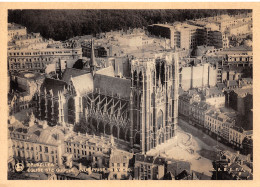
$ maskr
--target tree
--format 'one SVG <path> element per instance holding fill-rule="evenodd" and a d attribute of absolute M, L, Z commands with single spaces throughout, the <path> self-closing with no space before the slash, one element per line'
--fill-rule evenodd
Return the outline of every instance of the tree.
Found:
<path fill-rule="evenodd" d="M 146 27 L 150 24 L 167 22 L 170 23 L 177 21 L 184 21 L 187 19 L 193 19 L 230 13 L 231 15 L 240 13 L 249 12 L 249 10 L 213 10 L 203 10 L 205 9 L 197 10 L 182 10 L 168 9 L 160 10 L 162 9 L 150 10 L 123 10 L 117 9 L 119 10 L 8 10 L 8 22 L 12 22 L 26 26 L 29 32 L 40 32 L 44 38 L 52 38 L 55 40 L 66 40 L 74 36 L 92 34 L 94 35 L 101 32 L 105 32 L 113 30 L 120 30 L 122 29 Z"/>

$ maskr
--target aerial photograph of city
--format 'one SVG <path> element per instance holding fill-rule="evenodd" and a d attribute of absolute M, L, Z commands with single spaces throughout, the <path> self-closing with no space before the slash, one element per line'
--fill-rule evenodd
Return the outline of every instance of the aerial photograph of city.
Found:
<path fill-rule="evenodd" d="M 7 128 L 8 146 L 7 174 L 8 180 L 253 180 L 253 26 L 252 9 L 8 9 L 8 37 L 7 54 L 8 88 L 8 114 Z"/>

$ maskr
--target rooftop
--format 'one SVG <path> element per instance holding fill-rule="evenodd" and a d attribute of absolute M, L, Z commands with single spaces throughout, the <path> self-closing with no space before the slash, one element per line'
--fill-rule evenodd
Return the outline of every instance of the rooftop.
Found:
<path fill-rule="evenodd" d="M 136 154 L 135 156 L 135 160 L 141 162 L 142 162 L 158 165 L 164 165 L 165 161 L 165 159 L 161 157 L 157 157 L 146 155 L 140 154 Z"/>
<path fill-rule="evenodd" d="M 236 51 L 252 51 L 252 47 L 244 45 L 239 45 L 241 46 L 232 47 L 224 49 L 223 48 L 223 52 L 224 52 L 233 51 L 231 52 Z"/>
<path fill-rule="evenodd" d="M 58 91 L 63 91 L 64 89 L 67 85 L 67 83 L 63 81 L 55 79 L 49 78 L 45 78 L 45 79 L 42 85 L 41 86 L 41 91 L 43 94 L 46 89 L 47 93 L 51 91 L 51 89 L 55 97 L 56 96 L 58 95 Z"/>
<path fill-rule="evenodd" d="M 8 30 L 16 30 L 21 29 L 25 29 L 27 28 L 23 26 L 15 23 L 8 23 Z"/>
<path fill-rule="evenodd" d="M 14 126 L 16 124 L 13 124 L 13 129 L 14 127 L 13 132 L 15 132 L 26 135 L 28 140 L 32 142 L 40 143 L 49 145 L 53 145 L 56 146 L 60 144 L 59 140 L 64 140 L 65 136 L 65 128 L 60 126 L 51 127 L 46 124 L 43 124 L 46 122 L 42 121 L 39 121 L 39 123 L 29 127 L 24 125 L 22 126 Z"/>
<path fill-rule="evenodd" d="M 66 82 L 68 84 L 72 76 L 73 77 L 74 77 L 89 73 L 88 71 L 78 69 L 72 68 L 67 68 L 64 73 L 62 77 L 62 81 Z"/>
<path fill-rule="evenodd" d="M 128 163 L 128 159 L 127 156 L 123 155 L 112 155 L 110 158 L 110 162 L 113 163 Z"/>
<path fill-rule="evenodd" d="M 111 95 L 117 95 L 123 98 L 127 98 L 127 100 L 130 96 L 131 80 L 108 76 L 105 75 L 95 74 L 94 79 L 94 88 L 96 89 L 100 89 L 100 92 L 103 93 Z"/>
<path fill-rule="evenodd" d="M 206 97 L 208 97 L 209 99 L 209 97 L 224 96 L 223 92 L 222 91 L 222 90 L 217 87 L 210 87 L 212 88 L 207 88 L 206 91 Z"/>

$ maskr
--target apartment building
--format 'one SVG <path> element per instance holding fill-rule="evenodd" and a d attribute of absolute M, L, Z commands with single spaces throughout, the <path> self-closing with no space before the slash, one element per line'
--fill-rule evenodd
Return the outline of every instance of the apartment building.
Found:
<path fill-rule="evenodd" d="M 208 130 L 209 134 L 210 134 L 214 133 L 215 135 L 220 136 L 222 131 L 223 124 L 225 123 L 228 118 L 229 117 L 219 111 L 213 110 L 209 110 L 205 115 L 205 120 L 204 127 Z"/>
<path fill-rule="evenodd" d="M 27 28 L 18 24 L 12 23 L 8 23 L 8 42 L 9 42 L 16 36 L 23 36 L 27 34 Z"/>
<path fill-rule="evenodd" d="M 35 118 L 31 116 L 29 123 L 25 125 L 21 124 L 13 123 L 15 124 L 9 126 L 10 137 L 12 141 L 12 145 L 13 155 L 14 159 L 18 161 L 35 162 L 48 162 L 57 165 L 62 166 L 62 155 L 64 152 L 63 140 L 66 135 L 64 130 L 61 126 L 51 127 L 47 125 L 44 121 L 40 121 L 36 122 Z"/>
<path fill-rule="evenodd" d="M 111 151 L 112 144 L 108 138 L 98 137 L 94 136 L 96 135 L 91 135 L 79 133 L 73 133 L 72 135 L 67 138 L 64 142 L 65 146 L 65 152 L 72 155 L 72 160 L 76 160 L 84 158 L 88 160 L 92 161 L 92 163 L 96 164 L 100 167 L 102 167 L 103 159 L 108 158 Z"/>
<path fill-rule="evenodd" d="M 125 155 L 115 154 L 114 156 L 114 154 L 110 156 L 109 167 L 109 179 L 126 179 L 127 175 L 128 177 L 128 172 L 129 158 Z"/>
<path fill-rule="evenodd" d="M 227 66 L 232 65 L 239 66 L 243 67 L 248 66 L 252 67 L 253 63 L 253 54 L 252 47 L 243 45 L 240 46 L 232 47 L 231 47 L 227 49 L 220 50 L 215 52 L 214 54 L 218 56 L 222 56 L 223 60 L 222 61 L 222 66 Z"/>
<path fill-rule="evenodd" d="M 66 61 L 82 59 L 82 48 L 78 47 L 75 48 L 71 47 L 64 47 L 60 45 L 58 46 L 49 46 L 49 44 L 46 48 L 40 49 L 35 48 L 31 49 L 24 47 L 12 48 L 8 50 L 8 68 L 10 71 L 14 71 L 29 70 L 39 72 L 44 71 L 47 65 L 60 60 L 64 60 Z"/>
<path fill-rule="evenodd" d="M 209 87 L 211 88 L 206 88 L 205 91 L 205 102 L 208 104 L 217 108 L 220 108 L 225 106 L 225 96 L 223 92 L 221 91 L 223 90 L 221 90 L 216 87 Z"/>
<path fill-rule="evenodd" d="M 41 33 L 29 33 L 31 34 L 21 35 L 15 35 L 13 38 L 14 45 L 19 47 L 21 46 L 25 46 L 36 43 L 40 43 L 44 42 L 44 40 L 40 34 Z"/>
<path fill-rule="evenodd" d="M 144 180 L 156 180 L 161 179 L 164 177 L 165 171 L 165 159 L 160 157 L 156 157 L 145 155 L 140 154 L 136 154 L 135 157 L 135 162 L 134 177 L 135 179 Z"/>
<path fill-rule="evenodd" d="M 197 45 L 197 31 L 198 27 L 193 25 L 192 25 L 180 23 L 174 25 L 166 24 L 157 24 L 149 25 L 148 28 L 148 32 L 152 35 L 158 36 L 163 38 L 167 38 L 170 39 L 171 45 L 170 43 L 171 48 L 191 49 L 195 48 Z"/>

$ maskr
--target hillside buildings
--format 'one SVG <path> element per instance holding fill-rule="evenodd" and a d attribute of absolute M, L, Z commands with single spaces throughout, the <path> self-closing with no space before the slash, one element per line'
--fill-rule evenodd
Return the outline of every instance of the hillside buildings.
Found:
<path fill-rule="evenodd" d="M 65 60 L 68 64 L 72 61 L 75 62 L 79 59 L 82 59 L 82 49 L 76 42 L 72 43 L 66 43 L 56 42 L 52 40 L 47 40 L 42 38 L 39 33 L 27 33 L 26 28 L 15 24 L 10 24 L 8 27 L 8 32 L 11 37 L 8 45 L 9 45 L 7 54 L 8 58 L 8 67 L 9 71 L 24 71 L 43 72 L 48 64 L 53 64 L 59 63 L 60 60 Z"/>
<path fill-rule="evenodd" d="M 16 36 L 25 36 L 27 33 L 27 28 L 23 26 L 13 23 L 8 23 L 8 42 L 9 42 Z"/>

